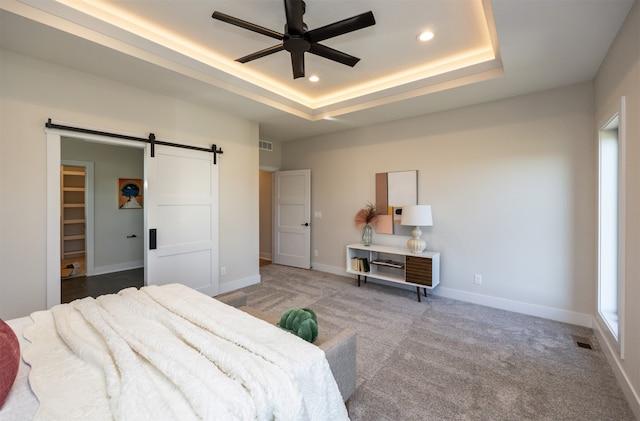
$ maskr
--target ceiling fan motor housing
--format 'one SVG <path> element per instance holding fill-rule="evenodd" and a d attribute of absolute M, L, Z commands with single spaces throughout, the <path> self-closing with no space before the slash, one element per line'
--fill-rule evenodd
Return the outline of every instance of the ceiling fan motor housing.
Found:
<path fill-rule="evenodd" d="M 285 34 L 283 38 L 283 45 L 285 50 L 289 52 L 296 53 L 303 53 L 309 51 L 311 44 L 303 35 Z"/>

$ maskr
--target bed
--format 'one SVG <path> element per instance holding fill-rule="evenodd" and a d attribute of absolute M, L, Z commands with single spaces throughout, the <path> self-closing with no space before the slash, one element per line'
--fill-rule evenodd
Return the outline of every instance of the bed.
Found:
<path fill-rule="evenodd" d="M 17 376 L 0 411 L 0 419 L 22 420 L 41 419 L 175 419 L 340 420 L 348 417 L 341 393 L 322 349 L 245 312 L 179 284 L 126 289 L 117 294 L 79 300 L 6 322 L 17 335 L 21 356 Z"/>

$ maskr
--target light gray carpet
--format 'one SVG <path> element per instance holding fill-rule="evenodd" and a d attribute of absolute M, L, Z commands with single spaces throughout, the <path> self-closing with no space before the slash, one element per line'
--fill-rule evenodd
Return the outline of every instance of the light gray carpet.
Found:
<path fill-rule="evenodd" d="M 317 312 L 320 331 L 330 334 L 348 326 L 357 330 L 357 390 L 348 403 L 350 419 L 358 420 L 635 420 L 634 416 L 591 329 L 481 306 L 431 295 L 418 303 L 415 292 L 369 283 L 358 288 L 356 279 L 276 265 L 261 266 L 262 284 L 243 289 L 248 293 L 248 306 L 277 315 L 292 307 L 309 307 Z M 571 335 L 589 338 L 595 349 L 589 350 L 576 346 Z"/>

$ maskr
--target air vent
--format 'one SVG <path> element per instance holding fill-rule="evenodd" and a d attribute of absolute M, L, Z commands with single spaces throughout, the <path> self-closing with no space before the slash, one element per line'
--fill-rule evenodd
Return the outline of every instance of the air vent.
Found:
<path fill-rule="evenodd" d="M 593 349 L 591 342 L 589 338 L 573 335 L 571 335 L 572 339 L 576 345 L 577 346 L 581 348 L 589 349 Z"/>
<path fill-rule="evenodd" d="M 259 140 L 259 149 L 261 150 L 270 151 L 270 153 L 273 149 L 273 145 L 272 142 L 265 141 L 261 140 Z"/>

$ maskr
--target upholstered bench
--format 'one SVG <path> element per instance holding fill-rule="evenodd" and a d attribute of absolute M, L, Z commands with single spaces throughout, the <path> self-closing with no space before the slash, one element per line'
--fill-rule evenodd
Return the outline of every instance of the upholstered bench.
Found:
<path fill-rule="evenodd" d="M 323 350 L 344 401 L 346 402 L 355 391 L 356 383 L 356 334 L 355 330 L 347 328 L 330 337 L 327 336 L 322 333 L 322 326 L 320 326 L 320 331 L 317 340 L 313 343 Z M 243 292 L 232 292 L 215 298 L 227 304 L 238 308 L 256 317 L 273 324 L 277 324 L 279 320 L 279 316 L 269 314 L 246 306 L 247 300 L 247 294 Z"/>

